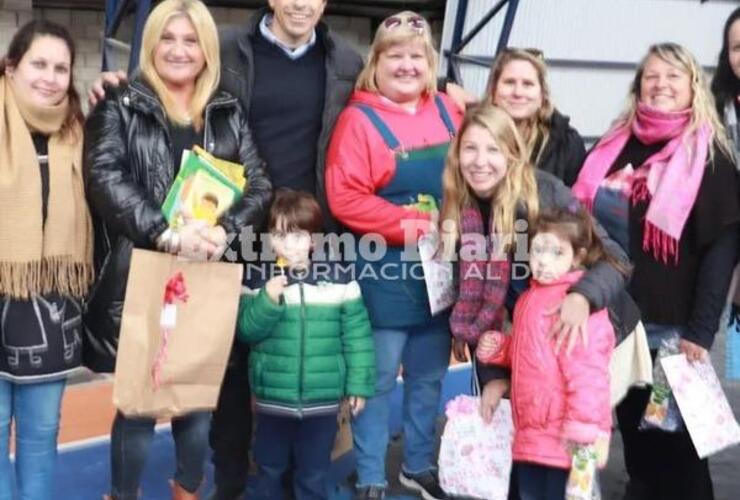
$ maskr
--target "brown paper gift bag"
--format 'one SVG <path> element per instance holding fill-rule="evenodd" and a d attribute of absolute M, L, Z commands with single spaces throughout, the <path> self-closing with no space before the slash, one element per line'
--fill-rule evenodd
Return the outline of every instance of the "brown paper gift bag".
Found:
<path fill-rule="evenodd" d="M 238 264 L 189 261 L 164 253 L 134 249 L 128 278 L 115 371 L 113 397 L 114 405 L 126 416 L 172 417 L 197 410 L 215 409 L 235 331 L 243 267 Z M 174 313 L 171 306 L 164 315 L 165 290 L 174 283 L 180 284 L 187 297 L 185 301 L 174 300 Z M 171 325 L 164 344 L 166 325 Z M 176 279 L 181 272 L 181 280 Z"/>
<path fill-rule="evenodd" d="M 351 412 L 349 403 L 345 400 L 340 407 L 337 417 L 338 428 L 331 454 L 331 461 L 335 460 L 353 449 L 353 439 L 351 425 Z"/>

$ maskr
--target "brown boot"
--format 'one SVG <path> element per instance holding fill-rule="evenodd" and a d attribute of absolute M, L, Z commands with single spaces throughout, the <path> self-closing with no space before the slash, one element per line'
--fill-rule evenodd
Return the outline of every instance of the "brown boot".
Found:
<path fill-rule="evenodd" d="M 199 500 L 198 492 L 191 493 L 187 491 L 174 481 L 170 480 L 169 482 L 171 487 L 172 493 L 172 500 Z"/>

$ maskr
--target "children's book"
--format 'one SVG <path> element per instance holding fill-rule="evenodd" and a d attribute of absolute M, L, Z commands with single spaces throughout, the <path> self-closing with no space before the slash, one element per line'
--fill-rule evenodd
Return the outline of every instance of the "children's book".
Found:
<path fill-rule="evenodd" d="M 212 226 L 216 225 L 219 216 L 229 209 L 241 195 L 247 183 L 242 165 L 216 158 L 196 146 L 193 151 L 184 150 L 180 169 L 162 207 L 163 212 L 171 227 L 176 228 L 183 226 L 186 217 L 205 221 Z"/>

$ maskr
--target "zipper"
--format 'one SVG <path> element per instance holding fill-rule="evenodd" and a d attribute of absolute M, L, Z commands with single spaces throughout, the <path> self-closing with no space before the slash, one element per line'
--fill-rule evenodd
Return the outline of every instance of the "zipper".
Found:
<path fill-rule="evenodd" d="M 300 346 L 299 353 L 300 351 L 299 366 L 299 389 L 298 412 L 301 416 L 303 412 L 302 408 L 303 394 L 304 370 L 305 339 L 305 326 L 306 318 L 305 303 L 304 288 L 303 283 L 299 283 L 300 301 Z"/>
<path fill-rule="evenodd" d="M 169 132 L 169 128 L 165 113 L 160 102 L 155 98 L 138 89 L 135 85 L 130 85 L 129 89 L 154 105 L 155 109 L 152 113 L 164 132 L 165 137 L 168 143 L 167 147 L 170 154 L 173 171 L 172 178 L 168 180 L 170 186 L 174 181 L 174 170 L 179 169 L 179 165 L 177 165 L 172 145 L 172 139 Z M 146 185 L 153 190 L 154 186 L 150 177 L 150 169 L 146 168 L 143 171 L 144 180 Z"/>
<path fill-rule="evenodd" d="M 204 115 L 204 126 L 203 147 L 207 152 L 212 153 L 215 147 L 215 143 L 210 146 L 208 142 L 209 137 L 210 121 L 210 114 L 212 109 L 217 108 L 224 107 L 228 105 L 236 103 L 238 99 L 232 98 L 218 101 L 214 101 L 207 104 L 205 108 Z"/>

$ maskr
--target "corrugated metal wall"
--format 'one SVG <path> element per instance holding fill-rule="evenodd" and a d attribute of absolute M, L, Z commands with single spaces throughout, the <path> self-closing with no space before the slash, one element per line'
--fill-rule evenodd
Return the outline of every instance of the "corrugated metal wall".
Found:
<path fill-rule="evenodd" d="M 722 27 L 728 14 L 740 4 L 739 0 L 712 0 L 702 4 L 697 0 L 520 0 L 508 46 L 541 48 L 551 63 L 549 80 L 556 106 L 570 117 L 583 136 L 600 136 L 621 109 L 636 65 L 652 42 L 673 41 L 688 47 L 705 67 L 714 67 L 720 47 Z M 503 22 L 503 10 L 467 46 L 462 54 L 474 56 L 493 56 Z M 477 93 L 482 93 L 488 74 L 486 69 L 463 63 L 462 72 L 465 87 Z M 495 0 L 470 0 L 464 33 L 468 32 L 495 4 Z M 442 46 L 449 49 L 458 0 L 448 0 Z M 446 71 L 446 61 L 442 60 L 442 71 Z"/>

